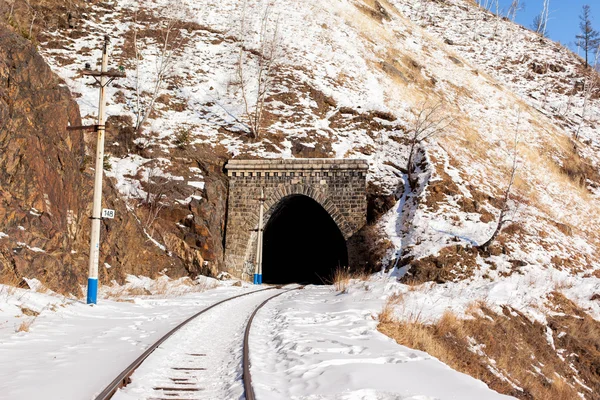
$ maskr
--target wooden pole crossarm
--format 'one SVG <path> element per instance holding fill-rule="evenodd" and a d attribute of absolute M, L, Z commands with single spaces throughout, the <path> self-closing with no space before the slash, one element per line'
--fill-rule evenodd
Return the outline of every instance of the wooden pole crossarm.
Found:
<path fill-rule="evenodd" d="M 126 74 L 123 72 L 116 70 L 112 70 L 104 72 L 100 71 L 84 70 L 83 72 L 82 70 L 82 75 L 87 76 L 100 77 L 121 78 L 125 78 Z"/>
<path fill-rule="evenodd" d="M 90 131 L 97 132 L 100 127 L 100 125 L 86 125 L 82 126 L 69 126 L 67 127 L 67 131 L 77 131 L 75 130 Z"/>
<path fill-rule="evenodd" d="M 99 71 L 85 70 L 81 72 L 83 76 L 89 76 L 93 77 L 97 84 L 98 84 L 102 87 L 106 87 L 116 79 L 121 78 L 127 77 L 125 73 L 117 70 L 103 71 Z M 106 78 L 102 83 L 102 78 Z"/>

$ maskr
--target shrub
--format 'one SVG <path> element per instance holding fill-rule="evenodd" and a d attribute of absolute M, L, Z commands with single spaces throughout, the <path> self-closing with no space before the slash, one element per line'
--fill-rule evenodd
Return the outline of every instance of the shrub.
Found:
<path fill-rule="evenodd" d="M 191 135 L 189 130 L 184 128 L 180 128 L 177 132 L 175 136 L 174 143 L 179 149 L 183 150 L 187 148 L 191 142 Z"/>

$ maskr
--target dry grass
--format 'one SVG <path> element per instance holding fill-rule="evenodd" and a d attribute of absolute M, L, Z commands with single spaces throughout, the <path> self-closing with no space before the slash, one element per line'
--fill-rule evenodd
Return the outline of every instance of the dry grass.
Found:
<path fill-rule="evenodd" d="M 336 291 L 341 292 L 345 292 L 350 284 L 351 274 L 348 267 L 340 267 L 335 270 L 333 277 L 333 284 Z"/>
<path fill-rule="evenodd" d="M 459 116 L 456 119 L 457 132 L 447 138 L 442 138 L 442 144 L 444 148 L 449 150 L 453 154 L 461 154 L 468 150 L 469 159 L 477 162 L 484 163 L 489 159 L 488 153 L 490 149 L 490 145 L 473 126 L 473 122 L 467 117 L 459 113 L 455 114 Z"/>
<path fill-rule="evenodd" d="M 151 292 L 144 288 L 138 287 L 133 287 L 125 285 L 121 286 L 114 286 L 110 288 L 108 298 L 118 301 L 125 301 L 129 299 L 127 298 L 133 297 L 137 297 L 147 295 L 151 295 Z"/>
<path fill-rule="evenodd" d="M 394 294 L 388 298 L 379 316 L 379 321 L 383 323 L 390 323 L 398 321 L 395 316 L 395 312 L 396 306 L 402 302 L 403 298 L 403 294 Z"/>
<path fill-rule="evenodd" d="M 334 272 L 332 280 L 335 290 L 342 293 L 346 292 L 352 280 L 358 280 L 363 281 L 367 280 L 369 276 L 367 272 L 363 271 L 351 271 L 349 267 L 338 267 Z"/>
<path fill-rule="evenodd" d="M 368 10 L 363 7 L 358 7 L 355 9 L 342 14 L 347 24 L 357 30 L 364 39 L 371 43 L 375 43 L 380 44 L 385 43 L 389 44 L 394 43 L 395 38 L 391 32 L 379 23 L 378 19 L 373 16 Z M 374 10 L 370 7 L 371 10 Z"/>
<path fill-rule="evenodd" d="M 558 183 L 568 189 L 569 192 L 576 194 L 584 201 L 589 201 L 591 197 L 585 183 L 580 177 L 585 171 L 589 171 L 589 167 L 586 162 L 579 155 L 575 153 L 572 145 L 567 137 L 560 135 L 549 135 L 550 142 L 543 143 L 541 148 L 521 146 L 518 152 L 528 166 L 534 165 L 538 168 L 546 173 L 551 175 L 553 181 Z M 552 156 L 560 157 L 562 164 L 561 166 Z"/>
<path fill-rule="evenodd" d="M 114 283 L 113 286 L 104 288 L 106 298 L 120 302 L 129 302 L 133 298 L 143 296 L 165 297 L 176 296 L 188 293 L 195 293 L 204 292 L 214 288 L 218 285 L 215 281 L 206 279 L 200 282 L 194 281 L 188 277 L 177 279 L 172 279 L 166 276 L 162 276 L 157 279 L 153 280 L 145 287 L 128 284 L 120 285 Z"/>
<path fill-rule="evenodd" d="M 17 328 L 16 326 L 15 332 L 29 332 L 31 326 L 35 320 L 36 319 L 35 317 L 33 318 L 27 319 L 21 322 L 21 323 Z"/>
<path fill-rule="evenodd" d="M 62 293 L 61 288 L 60 276 L 57 273 L 47 274 L 39 278 L 41 285 L 36 288 L 37 293 L 48 294 L 53 292 L 58 293 L 65 294 L 67 293 Z"/>
<path fill-rule="evenodd" d="M 472 319 L 461 319 L 449 311 L 435 324 L 426 324 L 418 319 L 403 321 L 395 321 L 387 303 L 380 316 L 379 330 L 404 345 L 427 352 L 457 370 L 482 380 L 496 391 L 522 399 L 563 400 L 579 398 L 578 392 L 584 394 L 587 399 L 595 399 L 594 394 L 600 391 L 599 351 L 600 347 L 600 322 L 592 319 L 559 294 L 554 294 L 557 309 L 563 312 L 560 317 L 551 317 L 548 324 L 551 329 L 557 348 L 561 349 L 562 359 L 546 338 L 546 326 L 528 319 L 518 311 L 505 307 L 502 314 L 493 313 L 485 303 L 472 304 L 469 309 Z M 592 388 L 593 393 L 583 387 L 577 380 Z M 571 368 L 571 363 L 575 366 L 576 372 Z"/>

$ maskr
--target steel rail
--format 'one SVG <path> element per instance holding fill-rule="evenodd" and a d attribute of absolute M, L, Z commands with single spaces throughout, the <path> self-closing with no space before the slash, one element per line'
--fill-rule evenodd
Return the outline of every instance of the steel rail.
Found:
<path fill-rule="evenodd" d="M 249 349 L 249 337 L 252 323 L 254 318 L 260 309 L 264 306 L 271 300 L 277 297 L 295 290 L 299 290 L 304 288 L 304 285 L 299 287 L 284 291 L 268 298 L 255 309 L 249 318 L 244 335 L 243 346 L 243 376 L 242 376 L 246 400 L 255 400 L 255 394 L 252 382 L 250 370 Z"/>
<path fill-rule="evenodd" d="M 124 370 L 99 394 L 95 398 L 95 400 L 108 400 L 115 394 L 118 389 L 123 387 L 131 382 L 130 377 L 139 366 L 163 343 L 175 333 L 187 324 L 199 316 L 212 309 L 226 302 L 263 291 L 275 289 L 281 287 L 272 287 L 263 289 L 237 295 L 220 301 L 204 309 L 188 318 L 171 330 L 152 345 Z M 278 294 L 288 293 L 287 291 Z M 264 303 L 260 306 L 261 308 Z"/>

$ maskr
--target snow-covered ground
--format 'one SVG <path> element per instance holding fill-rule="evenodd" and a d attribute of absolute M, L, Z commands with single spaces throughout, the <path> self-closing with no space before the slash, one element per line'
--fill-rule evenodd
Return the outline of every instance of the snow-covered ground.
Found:
<path fill-rule="evenodd" d="M 457 399 L 496 399 L 509 398 L 491 391 L 481 382 L 453 370 L 427 354 L 401 346 L 377 331 L 377 316 L 394 287 L 401 287 L 393 277 L 381 276 L 370 282 L 356 283 L 348 293 L 340 294 L 328 286 L 312 286 L 277 297 L 258 313 L 250 337 L 251 368 L 258 399 L 430 400 Z M 33 399 L 42 396 L 49 399 L 74 400 L 90 399 L 151 344 L 183 319 L 205 307 L 227 297 L 257 289 L 253 287 L 237 288 L 228 284 L 202 293 L 190 293 L 178 296 L 140 296 L 132 302 L 104 300 L 94 307 L 53 295 L 17 289 L 8 294 L 1 286 L 0 315 L 3 321 L 0 333 L 0 399 Z M 265 291 L 217 307 L 172 338 L 176 341 L 165 343 L 133 377 L 133 382 L 115 398 L 124 399 L 145 399 L 153 395 L 147 388 L 160 387 L 162 383 L 157 374 L 175 362 L 205 362 L 207 375 L 192 380 L 209 391 L 200 392 L 208 399 L 231 399 L 240 397 L 239 359 L 244 322 L 254 307 L 275 291 Z M 25 307 L 42 311 L 26 332 L 14 332 L 19 322 L 28 318 L 20 311 Z M 172 359 L 171 355 L 183 349 L 188 354 L 207 354 L 191 360 Z"/>
<path fill-rule="evenodd" d="M 394 307 L 396 316 L 401 320 L 413 321 L 418 320 L 424 323 L 434 323 L 442 317 L 445 312 L 450 312 L 464 318 L 469 318 L 468 313 L 469 307 L 476 303 L 484 304 L 492 310 L 500 314 L 503 306 L 508 306 L 523 313 L 532 321 L 546 324 L 546 316 L 553 313 L 552 308 L 548 306 L 549 294 L 556 291 L 562 293 L 595 319 L 600 320 L 600 303 L 592 298 L 588 293 L 600 293 L 600 279 L 583 273 L 573 274 L 569 271 L 551 268 L 543 269 L 527 266 L 518 273 L 506 277 L 496 276 L 483 276 L 481 269 L 473 278 L 456 282 L 448 282 L 444 284 L 426 283 L 418 286 L 398 285 L 389 286 L 387 294 L 402 295 L 402 301 Z M 401 276 L 405 271 L 398 270 L 390 272 L 390 276 Z M 493 273 L 498 271 L 487 271 L 486 273 Z"/>
<path fill-rule="evenodd" d="M 132 383 L 115 394 L 114 400 L 130 400 L 174 396 L 179 398 L 204 399 L 237 399 L 243 397 L 242 366 L 242 348 L 244 332 L 249 316 L 257 306 L 281 290 L 266 290 L 229 301 L 209 311 L 188 324 L 159 347 L 136 371 L 131 377 Z M 183 391 L 168 390 L 168 388 L 183 389 Z"/>
<path fill-rule="evenodd" d="M 97 306 L 89 306 L 80 301 L 49 294 L 0 286 L 0 381 L 0 398 L 28 400 L 43 397 L 49 399 L 90 399 L 101 390 L 150 345 L 184 319 L 210 304 L 249 289 L 227 286 L 220 287 L 201 293 L 191 293 L 169 298 L 163 295 L 153 296 L 137 296 L 130 301 L 101 300 Z M 34 317 L 23 314 L 25 308 L 40 314 Z M 23 322 L 31 324 L 26 331 L 18 331 Z"/>
<path fill-rule="evenodd" d="M 381 277 L 371 282 L 358 283 L 349 293 L 340 294 L 325 286 L 313 286 L 281 296 L 278 300 L 267 304 L 257 315 L 250 340 L 252 371 L 257 398 L 267 400 L 295 399 L 318 400 L 332 399 L 339 400 L 487 400 L 512 398 L 492 391 L 483 383 L 473 378 L 455 371 L 426 353 L 404 347 L 377 331 L 377 317 L 392 286 L 398 285 L 394 280 Z"/>

